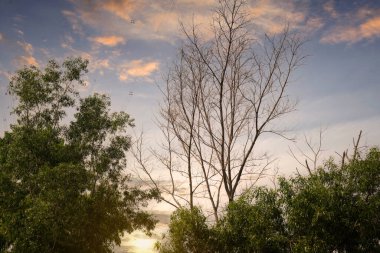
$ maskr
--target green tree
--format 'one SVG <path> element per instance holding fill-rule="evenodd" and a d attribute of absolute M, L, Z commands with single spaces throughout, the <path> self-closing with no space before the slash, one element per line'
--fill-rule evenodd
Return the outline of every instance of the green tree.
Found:
<path fill-rule="evenodd" d="M 160 252 L 280 252 L 380 252 L 380 149 L 373 148 L 361 157 L 355 150 L 355 154 L 348 162 L 339 164 L 330 159 L 321 167 L 306 176 L 298 175 L 289 179 L 280 178 L 279 188 L 275 189 L 263 188 L 254 188 L 243 195 L 228 205 L 222 218 L 211 227 L 207 226 L 205 216 L 197 209 L 193 210 L 181 209 L 172 215 L 168 236 L 164 241 Z"/>
<path fill-rule="evenodd" d="M 157 244 L 156 246 L 160 253 L 177 253 L 181 252 L 198 253 L 214 252 L 212 249 L 211 236 L 211 232 L 206 223 L 206 218 L 200 209 L 194 206 L 192 209 L 180 208 L 175 211 L 171 216 L 169 227 L 169 231 L 166 237 L 163 238 L 163 242 Z"/>
<path fill-rule="evenodd" d="M 353 159 L 348 164 L 337 164 L 332 160 L 327 161 L 324 166 L 308 177 L 298 176 L 289 180 L 282 179 L 280 190 L 284 200 L 285 216 L 293 245 L 293 252 L 380 252 L 380 243 L 380 150 L 374 147 L 363 158 Z"/>
<path fill-rule="evenodd" d="M 130 179 L 129 175 L 124 173 L 126 158 L 125 152 L 130 148 L 130 137 L 124 132 L 128 127 L 133 126 L 133 120 L 124 112 L 110 113 L 110 100 L 107 96 L 96 94 L 80 100 L 73 119 L 69 124 L 64 124 L 67 110 L 74 109 L 78 101 L 77 86 L 83 84 L 83 76 L 87 71 L 88 62 L 80 58 L 69 58 L 60 65 L 55 60 L 49 61 L 44 71 L 33 66 L 20 69 L 11 80 L 9 90 L 18 100 L 18 104 L 14 109 L 18 122 L 11 126 L 11 131 L 4 134 L 0 141 L 0 247 L 11 252 L 110 252 L 114 244 L 120 244 L 120 238 L 124 231 L 131 232 L 136 229 L 145 229 L 148 233 L 154 226 L 156 221 L 148 213 L 141 211 L 140 207 L 159 194 L 154 191 L 144 191 L 128 186 Z"/>
<path fill-rule="evenodd" d="M 264 253 L 269 252 L 289 252 L 289 242 L 282 211 L 282 205 L 278 193 L 274 190 L 261 187 L 247 192 L 237 200 L 228 205 L 225 215 L 215 227 L 214 229 L 217 235 L 219 248 L 217 252 L 260 252 Z"/>

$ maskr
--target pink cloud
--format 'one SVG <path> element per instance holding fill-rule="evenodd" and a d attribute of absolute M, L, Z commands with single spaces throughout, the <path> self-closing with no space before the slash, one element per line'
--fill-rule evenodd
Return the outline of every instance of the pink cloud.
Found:
<path fill-rule="evenodd" d="M 105 10 L 125 20 L 129 21 L 131 20 L 130 13 L 134 11 L 137 7 L 138 6 L 137 1 L 125 0 L 109 0 L 105 1 L 102 1 L 100 5 L 99 6 Z"/>
<path fill-rule="evenodd" d="M 253 18 L 254 23 L 263 29 L 263 31 L 267 33 L 276 34 L 282 32 L 286 25 L 289 23 L 290 27 L 294 28 L 301 25 L 305 21 L 306 13 L 301 11 L 297 10 L 296 6 L 293 2 L 287 1 L 282 1 L 279 5 L 279 1 L 271 0 L 259 0 L 254 2 L 249 10 L 249 12 Z"/>
<path fill-rule="evenodd" d="M 313 32 L 318 30 L 322 28 L 325 24 L 321 17 L 312 17 L 307 20 L 305 26 L 304 25 L 304 30 L 307 32 Z"/>
<path fill-rule="evenodd" d="M 120 44 L 124 44 L 125 42 L 124 38 L 120 36 L 97 36 L 99 37 L 94 37 L 88 38 L 92 41 L 105 46 L 112 47 L 116 46 Z"/>
<path fill-rule="evenodd" d="M 201 23 L 200 28 L 203 34 L 202 38 L 208 39 L 210 32 L 210 24 L 212 21 L 212 8 L 216 6 L 218 2 L 217 0 L 163 0 L 159 1 L 139 0 L 71 0 L 76 8 L 74 12 L 67 11 L 63 13 L 72 23 L 73 29 L 80 30 L 80 25 L 87 25 L 98 30 L 100 33 L 113 34 L 124 37 L 147 40 L 163 40 L 173 43 L 179 36 L 179 31 L 178 20 L 187 25 L 193 22 L 197 24 Z M 249 6 L 249 14 L 252 15 L 254 23 L 263 31 L 269 33 L 280 33 L 289 22 L 291 28 L 299 28 L 305 25 L 307 10 L 295 4 L 294 1 L 286 0 L 282 1 L 272 0 L 258 0 L 256 1 L 247 1 Z M 133 24 L 130 20 L 134 20 Z"/>
<path fill-rule="evenodd" d="M 22 49 L 25 55 L 19 56 L 17 59 L 18 64 L 21 65 L 33 65 L 37 66 L 39 65 L 35 57 L 33 56 L 34 50 L 33 46 L 29 43 L 20 41 L 17 41 L 17 43 Z"/>
<path fill-rule="evenodd" d="M 319 40 L 323 43 L 333 44 L 340 43 L 355 43 L 367 39 L 372 39 L 380 37 L 380 16 L 374 16 L 376 17 L 369 18 L 361 22 L 357 25 L 353 24 L 344 25 L 340 25 L 336 27 L 329 32 L 323 37 Z"/>
<path fill-rule="evenodd" d="M 129 79 L 131 77 L 148 77 L 159 68 L 159 63 L 156 61 L 151 61 L 145 62 L 142 60 L 133 60 L 133 61 L 123 64 L 120 70 L 119 77 L 120 81 L 125 81 Z"/>
<path fill-rule="evenodd" d="M 31 56 L 20 56 L 19 58 L 18 56 L 18 61 L 20 65 L 31 65 L 38 66 L 38 63 L 35 57 Z"/>
<path fill-rule="evenodd" d="M 364 23 L 360 25 L 360 29 L 361 33 L 364 38 L 379 37 L 380 35 L 380 16 L 379 16 L 368 20 Z"/>
<path fill-rule="evenodd" d="M 336 10 L 335 11 L 334 2 L 335 1 L 331 0 L 327 2 L 323 5 L 323 9 L 333 18 L 337 18 L 338 16 L 338 14 Z"/>

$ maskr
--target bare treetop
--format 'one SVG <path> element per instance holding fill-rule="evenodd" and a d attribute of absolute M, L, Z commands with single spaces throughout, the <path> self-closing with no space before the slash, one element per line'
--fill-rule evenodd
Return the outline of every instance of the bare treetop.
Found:
<path fill-rule="evenodd" d="M 174 175 L 183 176 L 188 183 L 188 195 L 186 201 L 192 208 L 195 197 L 205 197 L 210 201 L 215 218 L 218 219 L 218 209 L 224 195 L 231 202 L 241 188 L 243 181 L 249 180 L 253 183 L 265 174 L 269 160 L 264 156 L 258 156 L 257 143 L 260 136 L 266 133 L 276 134 L 286 138 L 280 120 L 283 116 L 294 110 L 296 104 L 288 97 L 287 90 L 292 74 L 304 58 L 300 51 L 303 42 L 286 27 L 282 33 L 274 36 L 265 35 L 263 40 L 254 39 L 252 28 L 252 19 L 248 14 L 245 0 L 221 0 L 218 7 L 214 11 L 214 16 L 211 26 L 213 35 L 211 39 L 203 39 L 196 24 L 189 27 L 182 25 L 182 29 L 185 39 L 178 52 L 178 58 L 173 64 L 166 81 L 166 87 L 163 88 L 164 100 L 161 107 L 160 126 L 166 138 L 166 168 L 175 185 Z M 173 203 L 178 206 L 174 185 L 171 192 L 166 192 L 174 199 Z M 180 168 L 173 166 L 173 160 L 181 160 Z"/>

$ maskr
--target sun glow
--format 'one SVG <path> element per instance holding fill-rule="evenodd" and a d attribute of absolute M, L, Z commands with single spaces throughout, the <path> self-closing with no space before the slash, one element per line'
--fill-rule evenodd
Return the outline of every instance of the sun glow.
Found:
<path fill-rule="evenodd" d="M 134 240 L 133 241 L 133 245 L 136 250 L 138 250 L 135 252 L 142 253 L 149 253 L 153 252 L 155 241 L 154 239 L 136 239 Z"/>

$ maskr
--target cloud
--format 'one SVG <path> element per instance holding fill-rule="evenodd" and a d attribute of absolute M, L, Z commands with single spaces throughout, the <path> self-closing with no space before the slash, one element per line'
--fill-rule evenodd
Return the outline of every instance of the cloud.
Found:
<path fill-rule="evenodd" d="M 82 26 L 78 17 L 77 13 L 71 11 L 65 10 L 63 10 L 62 13 L 68 20 L 70 22 L 72 30 L 76 33 L 83 36 L 84 34 L 84 32 Z"/>
<path fill-rule="evenodd" d="M 126 81 L 131 77 L 144 78 L 148 77 L 159 68 L 159 63 L 156 61 L 151 61 L 145 62 L 142 60 L 133 60 L 122 65 L 119 74 L 119 79 L 122 81 Z"/>
<path fill-rule="evenodd" d="M 120 44 L 124 44 L 125 42 L 124 38 L 120 36 L 100 36 L 96 37 L 92 37 L 88 39 L 90 40 L 97 43 L 105 46 L 112 47 L 116 46 Z"/>
<path fill-rule="evenodd" d="M 24 35 L 24 32 L 23 31 L 19 29 L 15 29 L 15 31 L 22 39 Z"/>
<path fill-rule="evenodd" d="M 102 1 L 99 5 L 99 7 L 117 16 L 122 19 L 129 21 L 131 20 L 130 13 L 131 13 L 137 9 L 138 5 L 137 1 L 125 0 L 109 0 L 105 1 Z"/>
<path fill-rule="evenodd" d="M 325 24 L 322 18 L 320 17 L 310 17 L 312 18 L 308 18 L 306 22 L 303 30 L 308 33 L 314 32 L 322 28 Z"/>
<path fill-rule="evenodd" d="M 110 59 L 98 59 L 93 57 L 93 58 L 90 62 L 89 70 L 94 71 L 98 70 L 100 75 L 104 75 L 104 70 L 108 69 L 112 69 L 111 62 L 110 64 Z"/>
<path fill-rule="evenodd" d="M 67 49 L 71 48 L 75 41 L 73 37 L 67 34 L 65 34 L 61 43 L 61 47 L 65 49 Z"/>
<path fill-rule="evenodd" d="M 0 76 L 4 76 L 6 79 L 11 80 L 11 74 L 8 72 L 4 70 L 1 70 L 0 68 Z"/>
<path fill-rule="evenodd" d="M 212 35 L 210 31 L 210 25 L 212 21 L 213 9 L 217 4 L 218 0 L 162 0 L 153 2 L 146 0 L 95 0 L 91 1 L 85 0 L 71 0 L 74 7 L 74 11 L 64 11 L 63 13 L 69 20 L 72 24 L 73 30 L 80 30 L 82 26 L 88 26 L 104 34 L 111 34 L 118 37 L 142 40 L 163 40 L 173 44 L 180 38 L 179 27 L 179 20 L 185 24 L 202 24 L 199 28 L 201 29 L 202 37 L 207 40 Z M 307 4 L 296 2 L 289 0 L 284 1 L 268 0 L 258 0 L 256 1 L 248 1 L 248 11 L 251 15 L 255 24 L 259 31 L 275 34 L 283 31 L 283 29 L 289 22 L 290 28 L 303 28 L 304 32 L 307 19 Z M 318 28 L 315 18 L 314 27 Z"/>
<path fill-rule="evenodd" d="M 1 32 L 0 34 L 0 41 L 2 41 L 4 37 L 3 36 Z"/>
<path fill-rule="evenodd" d="M 365 38 L 379 37 L 380 35 L 380 16 L 373 18 L 366 21 L 365 23 L 361 24 L 360 29 L 361 35 Z"/>
<path fill-rule="evenodd" d="M 104 70 L 113 70 L 116 72 L 115 64 L 112 63 L 116 61 L 116 58 L 120 57 L 116 50 L 112 50 L 106 54 L 102 54 L 104 50 L 102 50 L 98 47 L 89 47 L 89 50 L 83 50 L 76 48 L 74 44 L 75 42 L 74 38 L 70 34 L 65 34 L 61 40 L 61 46 L 65 51 L 65 57 L 69 57 L 73 55 L 81 57 L 85 59 L 89 60 L 89 71 L 94 72 L 98 71 L 99 75 L 104 75 Z M 48 58 L 51 58 L 50 53 L 45 49 L 41 48 L 42 53 Z M 89 38 L 90 40 L 94 38 Z M 96 39 L 99 37 L 95 37 Z M 96 43 L 98 42 L 93 41 Z"/>
<path fill-rule="evenodd" d="M 33 46 L 29 43 L 25 42 L 17 41 L 17 44 L 23 49 L 25 53 L 29 54 L 33 54 L 34 48 L 33 50 Z"/>
<path fill-rule="evenodd" d="M 322 37 L 320 41 L 322 43 L 334 44 L 339 43 L 347 43 L 352 44 L 364 40 L 379 38 L 380 36 L 380 15 L 373 17 L 369 18 L 359 23 L 358 25 L 354 24 L 348 24 L 346 25 L 342 24 L 335 27 Z"/>
<path fill-rule="evenodd" d="M 163 12 L 153 13 L 147 17 L 146 21 L 154 32 L 158 34 L 161 33 L 164 35 L 170 35 L 168 34 L 175 32 L 173 31 L 178 31 L 178 23 L 179 17 L 178 13 L 177 13 L 173 11 L 165 11 L 167 12 Z"/>
<path fill-rule="evenodd" d="M 195 0 L 176 0 L 176 2 L 180 4 L 195 5 L 201 6 L 203 7 L 208 6 L 212 6 L 216 4 L 218 2 L 215 0 L 201 0 L 203 1 Z M 174 5 L 174 2 L 173 3 Z"/>
<path fill-rule="evenodd" d="M 18 56 L 18 61 L 20 65 L 31 65 L 38 66 L 38 62 L 37 62 L 36 58 L 35 58 L 32 56 L 20 56 L 19 58 Z"/>
<path fill-rule="evenodd" d="M 95 61 L 92 64 L 96 66 L 97 69 L 103 69 L 110 68 L 110 66 L 109 59 L 99 59 Z"/>
<path fill-rule="evenodd" d="M 20 41 L 17 41 L 17 43 L 22 49 L 25 55 L 19 56 L 17 59 L 19 65 L 33 65 L 37 66 L 39 65 L 35 57 L 33 56 L 34 50 L 33 46 L 29 43 Z"/>
<path fill-rule="evenodd" d="M 125 38 L 129 38 L 145 40 L 164 40 L 171 43 L 177 38 L 179 29 L 178 20 L 187 21 L 191 21 L 194 16 L 195 21 L 200 20 L 205 20 L 207 15 L 208 20 L 211 21 L 211 14 L 208 7 L 212 6 L 217 2 L 213 0 L 198 1 L 194 0 L 163 0 L 154 2 L 147 0 L 101 0 L 88 1 L 86 0 L 72 0 L 74 7 L 73 11 L 66 11 L 62 12 L 71 23 L 74 29 L 78 30 L 77 27 L 88 26 L 102 33 L 106 33 Z"/>
<path fill-rule="evenodd" d="M 338 18 L 338 14 L 336 10 L 335 11 L 334 2 L 335 1 L 331 0 L 327 2 L 323 5 L 323 9 L 333 18 Z"/>
<path fill-rule="evenodd" d="M 331 18 L 333 18 L 330 23 L 330 27 L 323 35 L 320 40 L 321 43 L 331 44 L 344 43 L 353 44 L 365 40 L 372 40 L 380 37 L 380 9 L 371 7 L 368 5 L 363 4 L 363 6 L 344 12 L 339 12 L 335 9 L 333 1 L 328 1 L 323 6 L 324 10 L 329 13 Z"/>
<path fill-rule="evenodd" d="M 296 5 L 291 1 L 282 1 L 280 4 L 279 1 L 269 0 L 258 0 L 253 3 L 249 9 L 249 13 L 253 18 L 255 25 L 259 26 L 263 31 L 267 33 L 276 34 L 282 32 L 286 25 L 289 24 L 291 28 L 295 28 L 305 21 L 306 13 L 300 10 L 298 10 Z"/>

